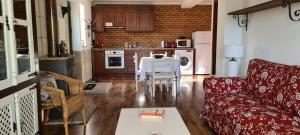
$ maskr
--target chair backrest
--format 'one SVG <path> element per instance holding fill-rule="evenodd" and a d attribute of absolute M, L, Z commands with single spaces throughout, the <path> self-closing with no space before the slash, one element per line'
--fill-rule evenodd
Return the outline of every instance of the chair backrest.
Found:
<path fill-rule="evenodd" d="M 169 56 L 168 55 L 167 51 L 166 50 L 164 54 L 161 54 L 165 57 Z M 154 57 L 152 56 L 154 55 L 152 51 L 150 53 L 150 57 Z"/>
<path fill-rule="evenodd" d="M 174 61 L 170 59 L 166 59 L 162 58 L 163 59 L 154 59 L 152 62 L 152 74 L 159 73 L 157 72 L 164 73 L 174 73 Z"/>
<path fill-rule="evenodd" d="M 135 52 L 134 56 L 133 57 L 134 62 L 135 66 L 135 75 L 137 75 L 139 71 L 139 62 L 137 53 Z"/>

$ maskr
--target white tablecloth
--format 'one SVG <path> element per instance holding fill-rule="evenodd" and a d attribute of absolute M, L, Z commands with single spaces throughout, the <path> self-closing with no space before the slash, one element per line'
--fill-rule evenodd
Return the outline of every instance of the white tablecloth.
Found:
<path fill-rule="evenodd" d="M 147 73 L 152 72 L 152 61 L 155 59 L 152 57 L 142 57 L 140 63 L 139 67 L 140 71 L 140 80 L 145 80 Z M 172 60 L 174 64 L 173 67 L 174 65 L 174 69 L 175 75 L 178 77 L 176 78 L 180 78 L 181 77 L 180 62 L 180 61 L 174 58 L 170 57 L 165 57 L 160 59 L 168 60 Z M 163 68 L 159 69 L 158 70 L 162 72 L 166 70 L 162 67 Z"/>

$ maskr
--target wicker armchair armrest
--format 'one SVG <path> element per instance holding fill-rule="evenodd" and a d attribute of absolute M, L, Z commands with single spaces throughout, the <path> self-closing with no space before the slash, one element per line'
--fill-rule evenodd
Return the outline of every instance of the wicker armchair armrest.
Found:
<path fill-rule="evenodd" d="M 52 102 L 56 108 L 56 106 L 63 106 L 63 102 L 64 103 L 66 102 L 65 95 L 63 90 L 60 90 L 56 88 L 50 87 L 45 85 L 41 85 L 41 89 L 43 89 L 50 94 L 51 98 L 51 101 L 48 102 Z"/>
<path fill-rule="evenodd" d="M 71 96 L 72 95 L 81 94 L 83 91 L 83 87 L 84 89 L 85 85 L 82 81 L 78 80 L 62 75 L 52 72 L 48 71 L 41 71 L 41 73 L 46 73 L 51 75 L 57 80 L 62 80 L 66 81 L 67 85 L 68 84 Z"/>

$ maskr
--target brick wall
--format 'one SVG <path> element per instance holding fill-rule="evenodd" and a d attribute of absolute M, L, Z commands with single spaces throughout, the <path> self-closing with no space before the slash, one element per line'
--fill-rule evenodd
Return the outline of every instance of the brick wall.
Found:
<path fill-rule="evenodd" d="M 146 47 L 160 47 L 160 43 L 162 40 L 167 41 L 175 41 L 176 38 L 180 36 L 184 36 L 191 39 L 192 32 L 197 31 L 207 31 L 211 29 L 211 6 L 196 6 L 190 9 L 183 9 L 179 6 L 167 6 L 154 6 L 154 32 L 144 33 L 137 33 L 127 32 L 123 29 L 108 29 L 103 33 L 99 33 L 96 38 L 104 42 L 104 47 L 123 47 L 124 42 L 127 41 L 130 43 L 139 42 L 140 46 Z"/>

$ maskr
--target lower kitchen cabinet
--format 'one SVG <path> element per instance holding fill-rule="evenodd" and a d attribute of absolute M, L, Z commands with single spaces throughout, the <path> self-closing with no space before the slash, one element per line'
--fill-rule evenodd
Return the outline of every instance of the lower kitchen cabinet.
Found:
<path fill-rule="evenodd" d="M 93 53 L 93 74 L 95 75 L 99 75 L 104 73 L 105 63 L 105 51 L 103 50 L 94 50 Z"/>
<path fill-rule="evenodd" d="M 133 57 L 136 52 L 139 58 L 144 57 L 150 57 L 151 51 L 154 53 L 152 54 L 163 54 L 166 52 L 168 53 L 168 57 L 173 57 L 171 56 L 175 53 L 174 52 L 173 50 L 155 49 L 156 50 L 124 50 L 124 69 L 106 69 L 105 66 L 105 51 L 103 50 L 93 50 L 93 74 L 94 78 L 96 76 L 108 74 L 134 74 L 135 72 L 135 65 Z M 139 59 L 138 61 L 140 61 Z"/>
<path fill-rule="evenodd" d="M 134 56 L 137 51 L 133 50 L 125 50 L 125 73 L 130 74 L 134 74 L 135 72 L 135 65 L 133 56 Z"/>
<path fill-rule="evenodd" d="M 38 122 L 37 93 L 36 84 L 35 84 L 8 96 L 1 99 L 0 100 L 0 130 L 0 134 L 19 135 L 23 134 L 26 135 L 33 135 L 37 133 L 39 128 L 38 127 Z"/>

